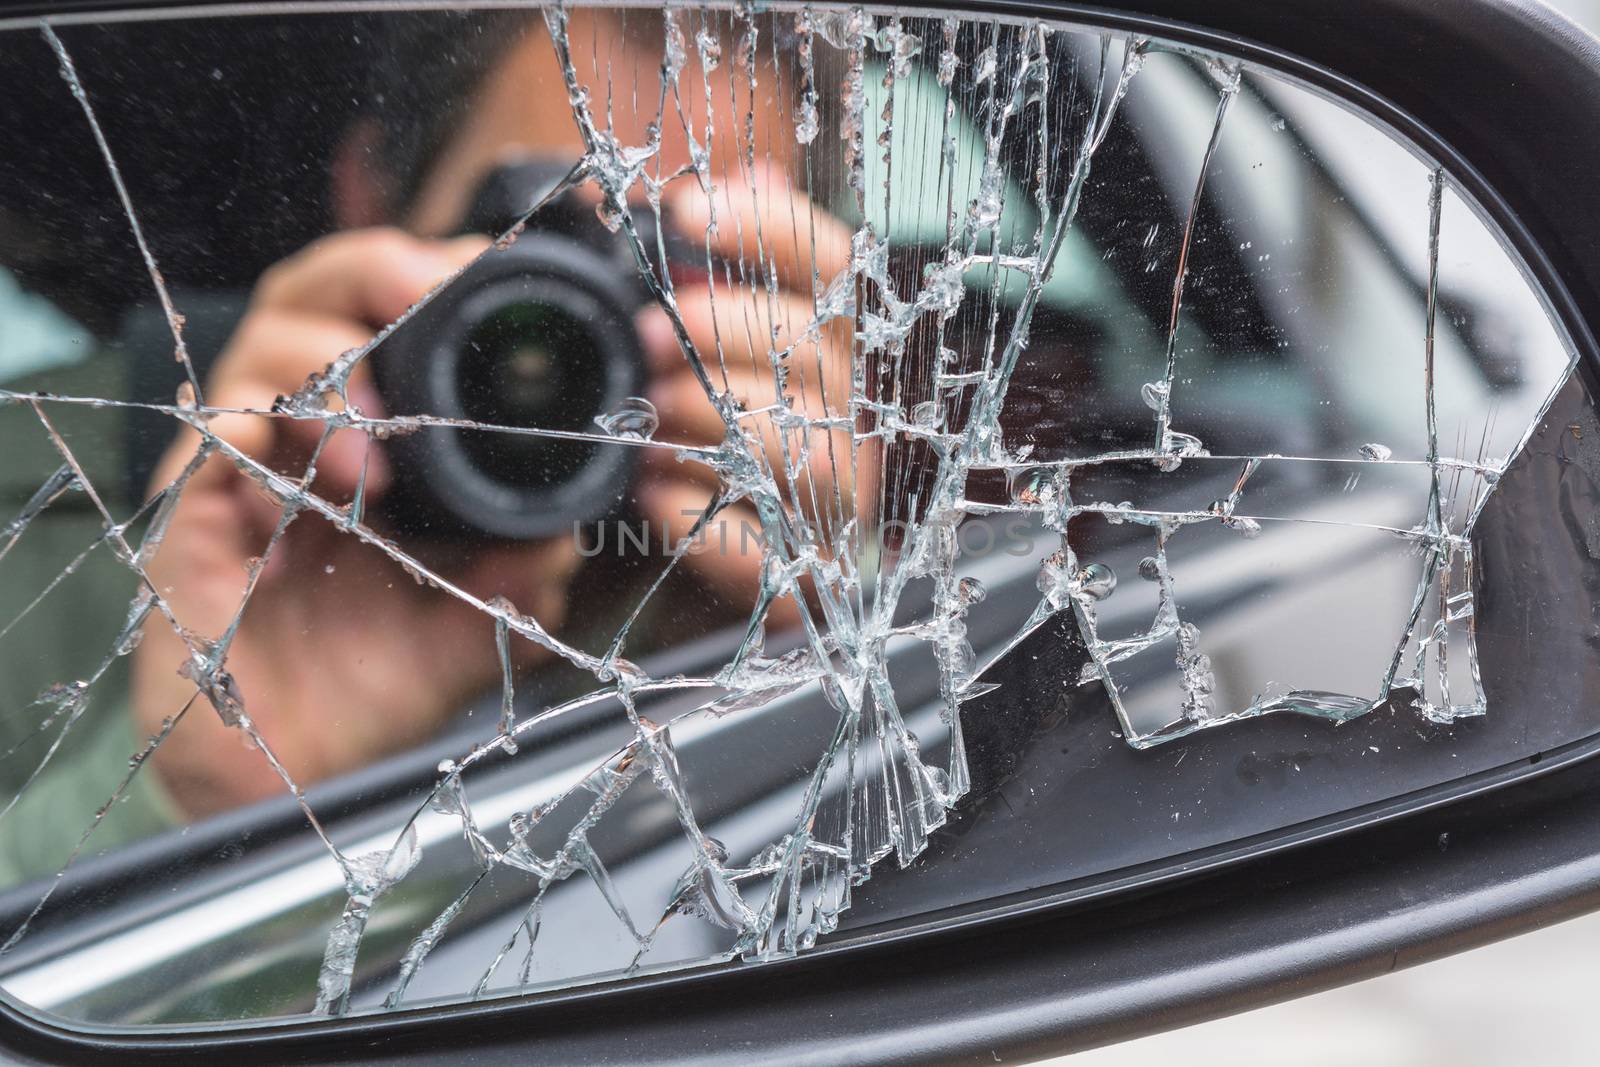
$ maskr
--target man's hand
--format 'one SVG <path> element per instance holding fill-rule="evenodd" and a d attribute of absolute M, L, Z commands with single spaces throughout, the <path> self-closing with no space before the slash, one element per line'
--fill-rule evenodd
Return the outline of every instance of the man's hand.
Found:
<path fill-rule="evenodd" d="M 869 454 L 851 469 L 851 318 L 837 318 L 818 327 L 813 285 L 826 286 L 849 262 L 850 230 L 790 187 L 782 172 L 759 165 L 748 178 L 728 173 L 709 198 L 693 179 L 674 183 L 662 199 L 668 221 L 697 242 L 708 242 L 712 261 L 729 264 L 728 271 L 714 270 L 710 279 L 676 286 L 675 295 L 682 321 L 718 392 L 732 393 L 749 413 L 781 406 L 810 421 L 835 420 L 836 427 L 780 430 L 771 414 L 753 414 L 741 426 L 759 444 L 786 504 L 796 504 L 812 527 L 822 532 L 821 554 L 830 556 L 841 525 L 855 512 L 856 491 L 876 484 L 876 465 Z M 657 370 L 649 395 L 662 417 L 659 441 L 716 447 L 725 440 L 728 427 L 690 368 L 664 311 L 654 307 L 640 316 L 640 329 Z M 748 500 L 725 507 L 703 533 L 704 545 L 684 557 L 687 567 L 722 596 L 734 612 L 748 612 L 754 603 L 762 567 L 761 522 Z M 652 529 L 666 529 L 669 544 L 689 535 L 717 485 L 715 474 L 701 463 L 679 463 L 669 453 L 652 449 L 638 497 Z M 774 603 L 767 618 L 777 626 L 795 620 L 798 604 L 788 596 Z M 787 374 L 780 397 L 771 354 L 779 352 Z"/>
<path fill-rule="evenodd" d="M 253 723 L 296 783 L 307 785 L 420 742 L 500 677 L 493 619 L 470 605 L 417 581 L 383 552 L 309 510 L 302 510 L 270 553 L 225 658 Z M 734 180 L 708 200 L 698 184 L 681 182 L 665 198 L 670 219 L 708 243 L 715 261 L 750 266 L 676 289 L 685 328 L 719 390 L 757 414 L 740 422 L 776 474 L 781 494 L 829 538 L 854 511 L 855 490 L 876 480 L 873 462 L 851 465 L 849 321 L 815 325 L 814 282 L 825 285 L 848 264 L 849 231 L 764 170 L 751 183 Z M 263 275 L 248 313 L 206 383 L 206 407 L 266 411 L 345 351 L 361 345 L 488 244 L 486 239 L 422 240 L 394 230 L 362 230 L 325 238 Z M 191 476 L 148 574 L 180 622 L 201 640 L 216 641 L 238 616 L 253 559 L 264 554 L 283 509 L 228 457 L 216 454 Z M 195 817 L 273 795 L 284 787 L 269 763 L 202 701 L 159 749 L 154 763 L 177 802 Z M 533 544 L 453 546 L 448 578 L 481 598 L 503 595 L 549 630 L 558 629 L 578 555 L 571 538 Z M 657 441 L 719 446 L 728 429 L 687 362 L 664 312 L 651 306 L 637 320 L 653 369 L 649 395 L 662 416 Z M 749 611 L 759 588 L 762 558 L 759 519 L 747 500 L 721 511 L 685 564 L 739 615 Z M 675 541 L 688 535 L 717 485 L 715 473 L 699 463 L 680 463 L 665 449 L 646 449 L 636 493 L 645 520 Z M 221 413 L 208 421 L 212 432 L 239 452 L 298 483 L 326 427 L 322 420 Z M 133 663 L 133 705 L 138 724 L 152 733 L 194 695 L 194 684 L 179 673 L 189 649 L 162 617 L 154 616 Z M 371 510 L 393 481 L 381 444 L 358 430 L 339 430 L 323 444 L 310 491 L 338 506 L 352 501 L 365 466 L 364 501 Z M 157 466 L 156 487 L 173 482 L 195 455 L 201 435 L 186 429 Z M 368 417 L 384 414 L 368 368 L 361 365 L 346 390 L 351 404 Z M 769 411 L 780 405 L 811 420 L 836 419 L 833 429 L 778 429 Z M 784 597 L 768 613 L 775 625 L 793 620 L 798 604 Z M 542 652 L 526 641 L 511 641 L 521 667 Z M 787 373 L 780 396 L 770 353 L 782 351 Z"/>
<path fill-rule="evenodd" d="M 225 658 L 254 725 L 299 785 L 315 782 L 420 742 L 500 676 L 493 621 L 478 609 L 416 581 L 382 552 L 306 509 L 295 518 L 269 557 Z M 392 230 L 365 230 L 329 236 L 272 269 L 262 278 L 247 314 L 210 376 L 204 399 L 207 407 L 270 410 L 277 395 L 292 393 L 344 351 L 360 345 L 488 244 L 483 238 L 428 242 Z M 240 611 L 252 558 L 264 553 L 282 509 L 228 457 L 214 454 L 189 480 L 148 574 L 178 620 L 198 638 L 215 641 Z M 282 792 L 283 785 L 261 754 L 200 700 L 157 752 L 154 762 L 174 798 L 191 815 L 200 816 Z M 566 588 L 579 559 L 571 538 L 533 544 L 465 547 L 446 576 L 480 597 L 502 595 L 553 631 L 564 615 Z M 133 710 L 140 727 L 152 733 L 191 698 L 195 686 L 178 672 L 189 651 L 163 618 L 153 616 L 133 663 Z M 210 430 L 238 451 L 298 482 L 325 428 L 322 421 L 227 413 L 210 419 Z M 311 491 L 337 505 L 351 501 L 365 460 L 365 498 L 369 509 L 392 482 L 381 446 L 357 430 L 340 430 L 323 447 Z M 175 481 L 200 447 L 200 434 L 186 428 L 158 465 L 154 486 Z M 347 390 L 352 405 L 370 417 L 383 414 L 369 371 L 360 367 Z M 525 641 L 513 641 L 513 651 L 525 661 L 540 651 Z"/>

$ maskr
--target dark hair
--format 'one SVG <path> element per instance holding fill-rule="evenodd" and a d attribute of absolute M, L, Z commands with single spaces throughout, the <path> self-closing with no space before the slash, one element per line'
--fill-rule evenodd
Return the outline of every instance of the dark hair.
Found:
<path fill-rule="evenodd" d="M 305 18 L 264 17 L 229 19 L 201 18 L 58 28 L 116 159 L 154 254 L 174 288 L 248 286 L 260 269 L 327 227 L 327 163 L 348 92 L 339 92 L 340 70 L 348 70 L 348 44 Z M 61 75 L 56 57 L 39 34 L 18 32 L 4 35 L 1 83 L 9 104 L 0 115 L 0 137 L 12 149 L 0 156 L 0 260 L 22 280 L 102 336 L 113 330 L 127 306 L 153 297 L 125 216 L 85 116 Z M 294 71 L 294 90 L 285 91 L 285 70 Z"/>
<path fill-rule="evenodd" d="M 542 32 L 537 13 L 524 10 L 384 12 L 363 15 L 370 44 L 364 68 L 364 97 L 358 116 L 374 123 L 381 135 L 377 146 L 392 215 L 400 215 L 416 194 L 437 155 L 474 106 L 478 86 L 489 70 L 529 32 Z"/>
<path fill-rule="evenodd" d="M 153 252 L 174 289 L 249 289 L 262 270 L 331 228 L 330 165 L 356 122 L 374 121 L 383 134 L 375 165 L 397 213 L 414 193 L 452 128 L 463 119 L 484 74 L 538 17 L 530 12 L 403 12 L 186 18 L 58 28 L 115 156 Z M 10 150 L 0 154 L 0 265 L 102 337 L 113 335 L 127 309 L 154 296 L 100 151 L 47 43 L 37 32 L 0 35 L 0 87 L 9 105 L 0 111 L 0 137 Z"/>

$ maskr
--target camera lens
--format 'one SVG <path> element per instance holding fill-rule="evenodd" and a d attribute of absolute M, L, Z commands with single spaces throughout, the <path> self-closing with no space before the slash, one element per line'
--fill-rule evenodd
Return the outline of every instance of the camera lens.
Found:
<path fill-rule="evenodd" d="M 612 511 L 621 500 L 636 457 L 631 447 L 565 437 L 561 434 L 599 434 L 594 420 L 644 388 L 643 358 L 631 318 L 644 299 L 628 265 L 591 244 L 556 232 L 529 232 L 508 248 L 491 251 L 386 339 L 373 354 L 379 386 L 392 415 L 433 415 L 462 423 L 392 438 L 388 445 L 397 470 L 396 485 L 382 509 L 396 528 L 433 537 L 527 539 L 557 535 Z"/>
<path fill-rule="evenodd" d="M 604 358 L 591 331 L 570 312 L 548 303 L 510 303 L 493 311 L 467 330 L 463 356 L 457 366 L 457 388 L 465 418 L 481 424 L 573 432 L 595 432 L 594 418 L 606 411 L 605 377 L 597 372 Z M 477 465 L 504 484 L 541 489 L 560 482 L 594 453 L 596 445 L 529 435 L 474 433 L 463 438 L 464 447 Z"/>

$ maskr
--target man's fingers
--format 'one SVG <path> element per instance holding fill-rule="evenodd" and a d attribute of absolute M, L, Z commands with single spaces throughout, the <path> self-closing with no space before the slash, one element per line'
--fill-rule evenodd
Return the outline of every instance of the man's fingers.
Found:
<path fill-rule="evenodd" d="M 674 228 L 697 241 L 709 240 L 712 255 L 731 262 L 762 265 L 762 269 L 776 271 L 778 285 L 810 294 L 815 278 L 825 287 L 849 262 L 851 235 L 849 229 L 794 188 L 781 171 L 758 162 L 751 174 L 731 173 L 720 177 L 709 198 L 696 180 L 681 180 L 670 185 L 662 200 Z"/>
<path fill-rule="evenodd" d="M 686 368 L 686 362 L 676 331 L 667 312 L 659 305 L 651 303 L 639 311 L 635 316 L 634 323 L 643 349 L 653 373 L 664 374 Z"/>
<path fill-rule="evenodd" d="M 791 293 L 770 294 L 720 287 L 711 290 L 701 287 L 679 293 L 678 304 L 684 326 L 706 366 L 714 387 L 729 388 L 747 404 L 764 407 L 779 400 L 774 388 L 775 362 L 784 368 L 786 399 L 793 409 L 815 419 L 847 413 L 851 367 L 848 324 L 840 319 L 816 324 L 811 300 Z M 667 431 L 679 413 L 659 404 Z M 688 369 L 680 354 L 671 365 L 686 373 Z M 665 353 L 656 354 L 658 364 L 669 363 Z M 651 335 L 646 337 L 664 348 L 666 342 Z"/>
<path fill-rule="evenodd" d="M 813 511 L 840 493 L 847 502 L 852 494 L 852 424 L 847 415 L 837 411 L 831 393 L 825 403 L 820 389 L 789 390 L 784 397 L 782 414 L 802 416 L 807 422 L 805 426 L 774 418 L 771 409 L 777 402 L 771 376 L 764 379 L 745 370 L 728 374 L 728 391 L 740 401 L 747 413 L 740 420 L 740 428 L 754 437 L 782 486 L 789 488 L 787 471 L 792 466 L 800 476 L 795 490 L 808 511 Z M 658 380 L 652 386 L 648 397 L 662 414 L 661 428 L 656 436 L 661 442 L 682 445 L 719 445 L 726 437 L 728 426 L 693 374 L 682 372 Z M 664 449 L 649 449 L 643 459 L 647 469 L 664 476 L 679 468 L 690 478 L 709 485 L 716 476 L 702 464 L 680 463 Z"/>
<path fill-rule="evenodd" d="M 336 431 L 328 440 L 318 461 L 319 484 L 324 478 L 344 496 L 352 495 L 358 486 L 368 498 L 381 496 L 391 483 L 392 473 L 384 447 L 369 434 L 361 430 L 347 429 Z M 378 419 L 386 417 L 386 410 L 379 394 L 369 375 L 363 375 L 360 367 L 347 390 L 351 405 L 366 417 Z"/>
<path fill-rule="evenodd" d="M 537 542 L 499 545 L 486 548 L 481 552 L 465 578 L 465 587 L 486 600 L 497 595 L 507 597 L 523 613 L 532 616 L 548 629 L 553 630 L 560 624 L 567 587 L 582 561 L 574 535 L 569 535 Z"/>
<path fill-rule="evenodd" d="M 534 543 L 497 546 L 486 549 L 473 565 L 463 581 L 466 589 L 485 599 L 501 595 L 510 600 L 522 614 L 532 617 L 547 631 L 556 632 L 566 619 L 568 588 L 582 561 L 574 535 Z M 512 642 L 511 650 L 517 665 L 526 665 L 542 657 L 542 649 L 526 640 L 518 639 Z"/>
<path fill-rule="evenodd" d="M 252 309 L 241 322 L 220 357 L 208 395 L 208 403 L 218 404 L 210 394 L 242 387 L 272 397 L 299 389 L 310 375 L 322 371 L 343 352 L 369 342 L 374 332 L 359 321 L 321 311 L 269 306 Z"/>
<path fill-rule="evenodd" d="M 487 237 L 472 236 L 443 241 L 421 240 L 394 228 L 343 232 L 321 239 L 262 275 L 252 307 L 286 309 L 345 317 L 378 329 L 391 323 L 438 284 L 469 263 L 490 244 Z"/>
<path fill-rule="evenodd" d="M 760 586 L 763 557 L 760 519 L 752 507 L 742 500 L 726 507 L 710 520 L 684 556 L 682 565 L 700 578 L 735 611 L 746 612 L 753 609 Z M 666 530 L 668 543 L 677 544 L 690 535 L 710 499 L 710 491 L 688 483 L 660 481 L 641 487 L 638 497 L 643 516 L 655 527 Z M 798 605 L 791 595 L 775 601 L 767 613 L 768 624 L 781 627 L 798 621 Z"/>
<path fill-rule="evenodd" d="M 318 315 L 299 315 L 281 311 L 256 310 L 249 314 L 226 349 L 207 394 L 208 404 L 220 409 L 239 409 L 211 416 L 207 429 L 231 447 L 265 464 L 287 442 L 296 453 L 308 455 L 323 432 L 324 422 L 244 413 L 248 411 L 269 411 L 278 395 L 298 389 L 309 373 L 322 369 L 343 350 L 363 343 L 369 335 L 362 327 L 341 319 Z M 331 441 L 318 470 L 345 489 L 352 489 L 359 474 L 362 433 L 344 430 Z M 158 467 L 155 485 L 169 483 L 191 459 L 201 439 L 196 431 L 185 429 Z M 223 476 L 232 465 L 231 460 L 222 465 L 213 462 L 195 476 L 199 486 Z M 375 394 L 359 380 L 351 386 L 352 397 Z M 369 468 L 369 486 L 382 485 L 387 469 L 378 469 L 376 482 Z"/>

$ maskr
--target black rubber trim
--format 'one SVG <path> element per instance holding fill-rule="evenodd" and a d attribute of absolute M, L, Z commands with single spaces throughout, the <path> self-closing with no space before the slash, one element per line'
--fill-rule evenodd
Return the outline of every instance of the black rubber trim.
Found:
<path fill-rule="evenodd" d="M 1354 981 L 1600 907 L 1600 766 L 1590 760 L 1486 795 L 1130 897 L 1056 907 L 974 929 L 955 928 L 755 967 L 737 965 L 519 1000 L 315 1024 L 258 1025 L 227 1032 L 152 1035 L 94 1034 L 51 1025 L 0 1003 L 0 1048 L 19 1061 L 123 1064 L 195 1059 L 295 1063 L 523 1061 L 575 1062 L 975 1062 L 1047 1055 L 1114 1041 Z M 1591 137 L 1600 91 L 1600 43 L 1538 3 L 1471 0 L 1150 0 L 1099 5 L 970 2 L 917 4 L 1092 22 L 1230 52 L 1314 84 L 1377 115 L 1431 153 L 1485 207 L 1527 262 L 1577 345 L 1590 383 L 1600 365 L 1590 323 L 1600 323 L 1600 212 L 1592 190 L 1600 165 L 1600 138 Z M 0 4 L 0 15 L 66 14 L 154 4 Z"/>
<path fill-rule="evenodd" d="M 325 1023 L 248 1028 L 228 1033 L 134 1037 L 76 1033 L 13 1014 L 1 1035 L 9 1054 L 36 1062 L 143 1063 L 204 1054 L 209 1062 L 418 1064 L 467 1062 L 636 1063 L 670 1064 L 995 1062 L 1078 1050 L 1367 978 L 1600 908 L 1600 763 L 1592 761 L 1496 793 L 1155 893 L 1074 910 L 1058 909 L 1000 929 L 975 930 L 751 967 L 738 965 L 557 995 L 537 1004 L 509 1001 Z"/>

